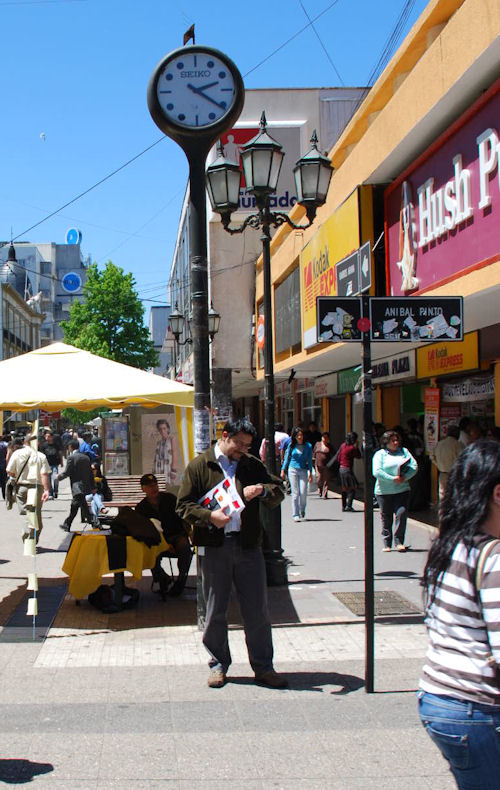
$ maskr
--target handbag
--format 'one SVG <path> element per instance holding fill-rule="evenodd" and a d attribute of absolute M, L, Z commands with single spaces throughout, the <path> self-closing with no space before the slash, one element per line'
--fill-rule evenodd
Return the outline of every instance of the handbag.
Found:
<path fill-rule="evenodd" d="M 7 510 L 11 510 L 16 499 L 16 495 L 18 486 L 18 482 L 31 456 L 29 455 L 20 471 L 15 480 L 12 478 L 6 483 L 5 494 L 5 502 Z"/>

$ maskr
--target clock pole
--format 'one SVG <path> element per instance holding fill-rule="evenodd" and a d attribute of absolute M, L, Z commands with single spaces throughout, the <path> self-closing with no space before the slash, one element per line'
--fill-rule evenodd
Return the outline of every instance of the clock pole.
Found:
<path fill-rule="evenodd" d="M 208 283 L 206 195 L 206 159 L 210 149 L 223 133 L 229 130 L 240 115 L 244 100 L 243 80 L 235 64 L 224 54 L 212 48 L 195 45 L 175 50 L 163 58 L 151 75 L 148 87 L 148 106 L 153 119 L 159 128 L 181 146 L 187 158 L 189 166 L 189 234 L 192 320 L 191 324 L 194 370 L 194 403 L 193 426 L 195 453 L 202 453 L 210 447 L 211 430 L 211 406 L 208 313 Z M 202 589 L 200 568 L 198 564 L 197 581 L 197 619 L 200 630 L 204 627 L 206 608 Z M 221 93 L 213 92 L 213 88 L 220 88 Z"/>

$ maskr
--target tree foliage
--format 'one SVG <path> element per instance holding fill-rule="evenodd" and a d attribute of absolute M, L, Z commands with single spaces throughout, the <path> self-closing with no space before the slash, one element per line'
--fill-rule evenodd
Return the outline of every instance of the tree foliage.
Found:
<path fill-rule="evenodd" d="M 158 354 L 143 322 L 144 309 L 135 289 L 135 281 L 131 273 L 125 274 L 123 270 L 108 260 L 103 270 L 99 270 L 95 263 L 88 268 L 86 282 L 83 289 L 84 301 L 75 301 L 72 305 L 68 320 L 61 322 L 64 341 L 77 347 L 106 358 L 142 369 L 153 367 L 158 364 Z"/>

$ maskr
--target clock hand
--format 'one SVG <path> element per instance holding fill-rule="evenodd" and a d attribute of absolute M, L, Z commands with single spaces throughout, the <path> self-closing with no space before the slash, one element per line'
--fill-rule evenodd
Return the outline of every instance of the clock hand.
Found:
<path fill-rule="evenodd" d="M 209 96 L 205 94 L 201 88 L 198 88 L 190 83 L 188 82 L 187 87 L 196 94 L 200 95 L 209 102 L 213 104 L 221 109 L 225 109 L 227 105 L 223 102 L 218 102 Z"/>
<path fill-rule="evenodd" d="M 219 81 L 215 81 L 208 84 L 201 86 L 199 86 L 198 90 L 202 92 L 214 86 L 219 84 Z"/>

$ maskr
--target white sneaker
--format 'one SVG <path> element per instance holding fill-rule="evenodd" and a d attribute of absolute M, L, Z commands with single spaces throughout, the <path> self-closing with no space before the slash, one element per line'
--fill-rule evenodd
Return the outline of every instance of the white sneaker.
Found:
<path fill-rule="evenodd" d="M 301 520 L 299 516 L 294 516 L 293 519 L 295 522 L 300 522 L 300 520 Z"/>

